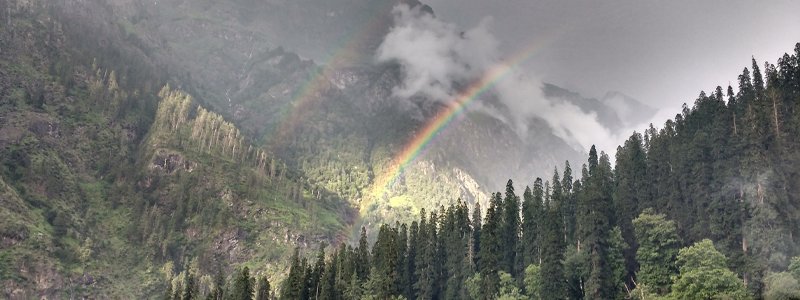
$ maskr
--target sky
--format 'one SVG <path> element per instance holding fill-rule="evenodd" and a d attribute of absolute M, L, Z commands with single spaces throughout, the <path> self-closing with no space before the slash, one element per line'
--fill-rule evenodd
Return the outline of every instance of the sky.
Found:
<path fill-rule="evenodd" d="M 501 52 L 512 53 L 533 43 L 546 41 L 524 64 L 524 68 L 543 80 L 592 97 L 602 97 L 607 91 L 620 91 L 662 111 L 658 117 L 675 115 L 683 102 L 691 104 L 701 90 L 711 91 L 718 85 L 734 83 L 744 67 L 749 67 L 753 55 L 762 66 L 765 59 L 773 63 L 785 52 L 792 52 L 796 42 L 800 42 L 800 1 L 694 1 L 678 0 L 664 1 L 642 0 L 609 1 L 519 0 L 426 0 L 436 13 L 437 18 L 469 28 L 488 22 L 488 29 L 496 38 Z"/>
<path fill-rule="evenodd" d="M 410 100 L 414 95 L 422 95 L 427 99 L 470 109 L 481 110 L 503 121 L 521 137 L 526 137 L 529 129 L 539 120 L 546 122 L 554 134 L 578 150 L 587 152 L 592 145 L 599 145 L 606 149 L 614 149 L 625 137 L 610 130 L 592 114 L 569 102 L 549 99 L 542 94 L 541 81 L 535 73 L 514 67 L 541 47 L 538 43 L 511 54 L 500 52 L 499 43 L 495 35 L 489 32 L 491 19 L 485 18 L 473 28 L 466 28 L 401 4 L 393 9 L 394 25 L 385 36 L 375 55 L 378 62 L 394 61 L 403 68 L 402 82 L 392 90 L 397 101 Z M 505 115 L 491 106 L 483 104 L 484 91 L 490 90 L 508 109 Z"/>

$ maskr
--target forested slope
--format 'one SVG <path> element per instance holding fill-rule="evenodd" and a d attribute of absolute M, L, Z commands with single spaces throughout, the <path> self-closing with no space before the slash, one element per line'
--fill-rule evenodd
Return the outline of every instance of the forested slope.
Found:
<path fill-rule="evenodd" d="M 592 148 L 578 175 L 566 164 L 561 172 L 556 169 L 551 180 L 536 179 L 520 194 L 509 179 L 505 192 L 493 194 L 488 208 L 469 207 L 462 201 L 422 216 L 409 224 L 390 224 L 380 227 L 375 243 L 370 246 L 364 230 L 358 246 L 341 245 L 329 256 L 321 249 L 314 263 L 295 254 L 287 280 L 273 287 L 275 296 L 284 299 L 609 299 L 797 299 L 800 295 L 800 248 L 797 237 L 800 232 L 800 113 L 800 43 L 796 44 L 793 55 L 786 54 L 775 64 L 765 63 L 762 67 L 755 61 L 738 76 L 738 89 L 717 87 L 709 94 L 702 91 L 695 102 L 658 129 L 652 126 L 642 134 L 634 133 L 617 151 L 614 165 L 609 156 Z M 183 279 L 172 286 L 178 290 L 193 283 Z M 242 293 L 241 285 L 230 287 L 232 293 Z M 264 283 L 257 296 L 267 295 Z"/>
<path fill-rule="evenodd" d="M 336 195 L 306 182 L 302 174 L 289 170 L 285 164 L 264 149 L 254 146 L 231 122 L 199 105 L 187 93 L 163 87 L 170 79 L 157 57 L 148 56 L 148 49 L 121 28 L 94 21 L 103 16 L 80 20 L 81 13 L 102 11 L 108 7 L 76 3 L 72 4 L 30 1 L 3 1 L 0 59 L 0 177 L 0 298 L 23 299 L 41 297 L 147 298 L 162 293 L 164 279 L 189 269 L 212 288 L 211 275 L 240 265 L 253 264 L 254 270 L 275 279 L 284 276 L 293 247 L 345 240 L 354 210 Z"/>

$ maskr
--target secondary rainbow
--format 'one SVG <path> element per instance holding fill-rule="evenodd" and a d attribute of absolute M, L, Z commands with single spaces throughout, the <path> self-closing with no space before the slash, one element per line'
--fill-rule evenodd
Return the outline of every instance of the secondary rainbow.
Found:
<path fill-rule="evenodd" d="M 293 94 L 292 98 L 285 107 L 277 126 L 269 140 L 275 140 L 279 141 L 291 134 L 294 128 L 300 123 L 306 121 L 306 115 L 311 111 L 310 107 L 315 99 L 319 100 L 319 95 L 331 86 L 330 79 L 335 71 L 348 66 L 360 56 L 364 54 L 359 51 L 363 45 L 376 35 L 381 34 L 380 30 L 385 28 L 385 17 L 382 13 L 391 2 L 383 4 L 378 4 L 371 7 L 371 16 L 368 22 L 358 30 L 350 33 L 347 38 L 342 39 L 343 43 L 328 58 L 324 63 L 316 67 L 310 74 L 305 84 Z"/>
<path fill-rule="evenodd" d="M 541 47 L 542 43 L 535 43 L 500 62 L 485 72 L 481 77 L 474 81 L 452 101 L 424 126 L 420 133 L 410 140 L 403 149 L 392 160 L 388 169 L 379 176 L 375 182 L 372 196 L 376 199 L 382 198 L 408 165 L 414 161 L 426 147 L 454 118 L 462 113 L 470 103 L 484 93 L 509 74 L 516 66 L 529 58 Z M 363 210 L 369 205 L 362 205 Z"/>

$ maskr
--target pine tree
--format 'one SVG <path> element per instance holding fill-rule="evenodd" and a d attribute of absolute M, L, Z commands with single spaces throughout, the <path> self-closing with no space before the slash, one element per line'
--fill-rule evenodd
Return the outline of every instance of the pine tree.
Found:
<path fill-rule="evenodd" d="M 258 285 L 258 291 L 256 296 L 256 300 L 266 300 L 270 298 L 271 289 L 270 284 L 266 276 L 264 276 L 259 280 Z"/>
<path fill-rule="evenodd" d="M 626 261 L 626 273 L 630 279 L 638 266 L 635 259 L 636 249 L 638 245 L 635 238 L 632 221 L 639 213 L 640 208 L 651 206 L 649 188 L 650 184 L 647 180 L 647 159 L 641 135 L 635 132 L 617 152 L 615 173 L 616 179 L 616 186 L 613 198 L 617 222 L 621 230 L 622 236 L 626 244 L 631 245 L 624 253 Z"/>
<path fill-rule="evenodd" d="M 406 270 L 408 284 L 405 288 L 405 297 L 408 299 L 415 299 L 417 294 L 416 283 L 418 281 L 418 277 L 416 273 L 417 263 L 417 256 L 418 254 L 420 241 L 419 236 L 419 224 L 417 221 L 413 221 L 410 228 Z"/>
<path fill-rule="evenodd" d="M 443 293 L 443 298 L 448 299 L 462 299 L 466 297 L 465 288 L 463 284 L 469 273 L 469 266 L 467 253 L 470 236 L 468 214 L 468 210 L 465 203 L 459 199 L 456 204 L 450 206 L 446 212 L 446 218 L 440 229 L 441 235 L 440 240 L 443 242 L 445 263 L 442 269 L 443 270 L 442 277 L 446 282 Z"/>
<path fill-rule="evenodd" d="M 281 299 L 300 299 L 304 288 L 305 282 L 304 274 L 305 268 L 301 263 L 299 257 L 299 249 L 295 249 L 292 260 L 288 276 L 284 281 L 281 291 Z"/>
<path fill-rule="evenodd" d="M 184 300 L 190 300 L 194 299 L 198 297 L 197 292 L 197 283 L 192 272 L 187 272 L 184 283 L 184 287 L 183 292 L 181 299 Z"/>
<path fill-rule="evenodd" d="M 234 300 L 251 300 L 253 297 L 254 289 L 252 280 L 249 274 L 249 267 L 244 267 L 234 280 L 232 289 L 229 295 L 229 299 Z"/>
<path fill-rule="evenodd" d="M 164 300 L 170 300 L 174 299 L 173 292 L 173 288 L 171 282 L 167 282 L 167 288 L 163 297 Z"/>
<path fill-rule="evenodd" d="M 209 294 L 208 299 L 215 300 L 222 300 L 225 293 L 224 291 L 225 285 L 225 280 L 220 269 L 219 268 L 217 273 L 214 277 L 214 287 L 213 291 Z"/>
<path fill-rule="evenodd" d="M 408 273 L 408 227 L 405 223 L 401 224 L 397 223 L 395 230 L 397 233 L 395 244 L 397 254 L 396 271 L 395 271 L 397 278 L 396 282 L 397 292 L 398 295 L 406 295 L 410 294 L 410 279 Z M 396 229 L 399 228 L 399 231 Z"/>
<path fill-rule="evenodd" d="M 563 263 L 565 246 L 563 235 L 563 228 L 560 210 L 556 203 L 552 203 L 548 201 L 544 208 L 544 216 L 542 226 L 542 245 L 541 243 L 542 261 L 540 271 L 540 277 L 541 279 L 539 289 L 541 299 L 566 299 L 566 282 Z"/>
<path fill-rule="evenodd" d="M 325 267 L 325 250 L 324 250 L 327 245 L 323 242 L 319 247 L 316 261 L 314 265 L 311 273 L 308 279 L 309 283 L 310 294 L 316 297 L 319 293 L 321 289 L 321 281 Z"/>
<path fill-rule="evenodd" d="M 589 173 L 590 177 L 586 189 L 589 210 L 585 220 L 586 232 L 585 241 L 589 257 L 589 276 L 586 282 L 586 293 L 588 297 L 596 299 L 611 299 L 615 293 L 614 285 L 612 281 L 609 254 L 610 245 L 609 238 L 613 222 L 611 218 L 612 211 L 611 180 L 613 175 L 607 155 L 603 154 L 598 162 L 591 161 L 591 157 L 596 157 L 596 150 L 593 146 L 590 150 Z"/>
<path fill-rule="evenodd" d="M 516 269 L 516 264 L 517 242 L 519 238 L 520 224 L 520 216 L 519 199 L 515 193 L 512 180 L 508 180 L 506 187 L 505 198 L 503 202 L 504 207 L 501 234 L 502 241 L 501 248 L 503 252 L 503 263 L 501 269 L 512 275 L 512 277 L 516 277 L 519 270 Z"/>
<path fill-rule="evenodd" d="M 420 225 L 418 237 L 418 241 L 419 247 L 416 259 L 416 267 L 415 272 L 417 280 L 414 286 L 417 292 L 417 299 L 433 299 L 435 292 L 435 283 L 436 277 L 434 265 L 435 265 L 436 247 L 433 234 L 435 231 L 431 233 L 431 228 L 435 229 L 435 225 L 429 225 L 425 215 L 425 211 L 422 209 L 421 214 Z M 435 224 L 435 219 L 431 218 L 430 222 Z"/>
<path fill-rule="evenodd" d="M 370 257 L 369 246 L 367 240 L 366 228 L 362 226 L 359 242 L 358 248 L 356 249 L 357 255 L 355 264 L 357 273 L 360 281 L 364 280 L 368 277 L 370 269 Z"/>
<path fill-rule="evenodd" d="M 523 254 L 523 265 L 527 266 L 533 264 L 540 264 L 539 234 L 541 230 L 540 225 L 542 217 L 542 198 L 543 190 L 541 178 L 536 178 L 533 191 L 528 187 L 523 194 L 522 223 L 522 234 L 521 243 L 523 246 L 522 256 Z"/>
<path fill-rule="evenodd" d="M 386 299 L 391 296 L 399 294 L 399 289 L 397 285 L 399 281 L 397 272 L 398 258 L 398 252 L 396 244 L 397 234 L 396 229 L 392 228 L 385 224 L 380 227 L 377 239 L 373 247 L 371 260 L 373 269 L 370 280 L 373 282 L 373 291 L 374 295 L 381 299 Z"/>
<path fill-rule="evenodd" d="M 472 229 L 470 250 L 470 254 L 472 259 L 473 270 L 479 270 L 480 264 L 479 254 L 481 246 L 480 246 L 482 226 L 482 213 L 480 203 L 476 201 L 474 207 L 471 221 Z"/>
<path fill-rule="evenodd" d="M 342 289 L 337 289 L 337 271 L 341 271 L 339 266 L 342 262 L 338 251 L 336 255 L 330 259 L 329 263 L 325 264 L 325 268 L 321 280 L 318 295 L 316 299 L 325 300 L 329 300 L 340 299 L 339 294 Z"/>
<path fill-rule="evenodd" d="M 499 280 L 497 277 L 498 268 L 503 258 L 503 253 L 501 249 L 502 241 L 500 232 L 502 224 L 502 209 L 503 205 L 500 193 L 494 193 L 486 214 L 485 221 L 481 231 L 481 236 L 479 257 L 480 261 L 480 271 L 483 282 L 484 295 L 488 297 L 495 294 L 497 292 Z"/>
<path fill-rule="evenodd" d="M 568 244 L 574 244 L 577 224 L 576 223 L 577 198 L 574 189 L 574 185 L 571 167 L 569 161 L 566 161 L 561 184 L 563 201 L 562 210 L 562 214 L 564 218 L 565 233 Z"/>
<path fill-rule="evenodd" d="M 302 285 L 300 291 L 300 299 L 310 299 L 315 293 L 316 287 L 312 286 L 313 265 L 309 264 L 307 258 L 303 257 L 301 261 L 301 265 L 303 276 L 301 281 Z"/>

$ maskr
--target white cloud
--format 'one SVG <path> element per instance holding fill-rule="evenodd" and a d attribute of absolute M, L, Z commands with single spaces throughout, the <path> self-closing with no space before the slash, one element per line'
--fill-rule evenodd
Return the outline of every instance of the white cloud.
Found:
<path fill-rule="evenodd" d="M 394 61 L 400 64 L 404 72 L 404 83 L 394 89 L 394 96 L 405 98 L 420 95 L 439 102 L 454 101 L 458 93 L 458 87 L 478 79 L 490 69 L 502 63 L 497 41 L 489 29 L 493 19 L 486 18 L 474 28 L 461 32 L 456 25 L 441 21 L 428 14 L 401 4 L 394 9 L 395 25 L 385 38 L 376 55 L 378 62 Z M 612 156 L 622 138 L 612 133 L 599 122 L 595 114 L 586 114 L 578 106 L 562 101 L 552 101 L 543 97 L 540 80 L 515 68 L 495 84 L 494 90 L 500 101 L 510 109 L 513 120 L 506 120 L 521 136 L 525 136 L 530 118 L 543 119 L 552 129 L 554 134 L 581 150 L 586 151 L 594 144 Z M 486 105 L 473 105 L 473 109 L 486 109 Z"/>

